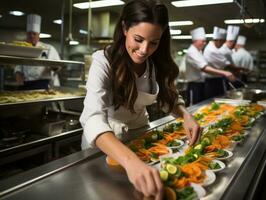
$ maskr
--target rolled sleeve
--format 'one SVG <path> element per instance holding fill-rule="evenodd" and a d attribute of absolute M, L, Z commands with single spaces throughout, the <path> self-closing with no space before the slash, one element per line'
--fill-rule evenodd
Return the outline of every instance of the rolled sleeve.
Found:
<path fill-rule="evenodd" d="M 97 137 L 101 134 L 105 132 L 112 131 L 112 130 L 108 122 L 108 117 L 107 110 L 110 105 L 109 99 L 110 100 L 109 96 L 111 96 L 110 87 L 110 83 L 109 64 L 102 51 L 98 51 L 92 55 L 93 60 L 89 71 L 88 80 L 86 85 L 87 93 L 84 102 L 84 108 L 80 118 L 80 121 L 83 128 L 82 149 L 89 147 L 95 147 L 95 141 Z"/>
<path fill-rule="evenodd" d="M 208 65 L 208 63 L 204 57 L 201 51 L 198 50 L 192 45 L 187 54 L 187 60 L 186 60 L 189 64 L 191 66 L 200 70 L 204 68 L 204 67 Z"/>

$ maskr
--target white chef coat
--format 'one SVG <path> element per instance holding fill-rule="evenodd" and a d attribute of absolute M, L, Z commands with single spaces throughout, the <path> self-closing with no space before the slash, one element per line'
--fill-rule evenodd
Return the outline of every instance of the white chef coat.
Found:
<path fill-rule="evenodd" d="M 155 76 L 155 71 L 153 68 L 151 79 L 149 79 L 150 75 L 148 65 L 144 74 L 140 77 L 136 77 L 136 84 L 138 91 L 138 96 L 134 105 L 135 113 L 131 113 L 129 110 L 122 106 L 115 110 L 112 101 L 111 74 L 110 64 L 104 55 L 104 50 L 96 51 L 92 56 L 92 61 L 86 85 L 87 93 L 84 102 L 84 108 L 80 118 L 80 121 L 83 128 L 82 144 L 81 145 L 83 149 L 95 147 L 95 139 L 102 133 L 110 131 L 115 133 L 118 137 L 129 129 L 133 129 L 143 127 L 149 123 L 147 110 L 145 106 L 155 103 L 159 89 Z M 180 104 L 184 104 L 181 98 L 177 103 Z M 151 86 L 150 88 L 152 82 L 152 91 L 150 94 Z"/>
<path fill-rule="evenodd" d="M 253 57 L 251 55 L 245 48 L 240 48 L 236 51 L 233 51 L 232 57 L 234 62 L 237 66 L 245 68 L 251 71 L 254 69 Z"/>
<path fill-rule="evenodd" d="M 192 43 L 188 49 L 186 56 L 186 70 L 185 75 L 186 79 L 190 82 L 204 82 L 204 78 L 201 71 L 204 67 L 208 65 L 208 64 L 202 53 L 202 51 L 199 51 Z"/>
<path fill-rule="evenodd" d="M 229 48 L 228 47 L 226 44 L 223 44 L 223 45 L 219 50 L 224 56 L 226 60 L 226 65 L 233 65 L 234 63 L 232 57 L 232 53 L 233 53 L 231 49 Z"/>
<path fill-rule="evenodd" d="M 220 49 L 216 47 L 213 41 L 210 41 L 206 46 L 203 53 L 204 57 L 208 63 L 208 64 L 217 69 L 219 69 L 223 70 L 225 68 L 227 61 L 227 60 L 223 54 L 218 50 Z M 215 77 L 222 77 L 217 75 L 207 73 L 203 73 L 204 75 L 204 77 L 212 78 Z"/>
<path fill-rule="evenodd" d="M 44 79 L 51 79 L 52 83 L 52 85 L 56 86 L 60 86 L 58 75 L 52 71 L 47 67 L 43 66 L 32 66 L 22 65 L 18 65 L 17 67 L 16 65 L 14 72 L 20 72 L 24 74 L 25 80 L 26 81 L 30 81 Z M 42 53 L 39 58 L 45 58 L 51 60 L 60 60 L 60 57 L 58 53 L 54 47 L 53 46 L 39 41 L 38 43 L 37 41 L 36 47 L 40 47 L 45 49 Z"/>

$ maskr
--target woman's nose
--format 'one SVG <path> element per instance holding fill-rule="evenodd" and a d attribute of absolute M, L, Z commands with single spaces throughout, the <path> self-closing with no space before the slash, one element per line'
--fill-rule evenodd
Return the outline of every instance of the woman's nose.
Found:
<path fill-rule="evenodd" d="M 147 43 L 143 43 L 140 48 L 141 53 L 143 54 L 147 54 L 148 52 L 148 44 Z"/>

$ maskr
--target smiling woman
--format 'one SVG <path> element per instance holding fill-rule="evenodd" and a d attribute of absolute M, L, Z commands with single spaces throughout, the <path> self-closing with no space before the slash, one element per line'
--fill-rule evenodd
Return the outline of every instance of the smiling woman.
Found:
<path fill-rule="evenodd" d="M 184 117 L 184 127 L 191 143 L 194 144 L 199 136 L 199 127 L 192 117 L 186 110 L 183 105 L 183 101 L 179 96 L 175 86 L 174 82 L 178 74 L 178 68 L 171 57 L 170 50 L 170 33 L 168 23 L 168 12 L 165 5 L 157 0 L 134 0 L 126 4 L 122 12 L 115 29 L 114 38 L 114 42 L 103 50 L 95 52 L 92 57 L 93 58 L 88 77 L 87 86 L 87 94 L 84 103 L 84 108 L 80 120 L 84 130 L 82 141 L 82 149 L 98 146 L 102 151 L 115 160 L 126 170 L 129 180 L 135 188 L 146 196 L 153 196 L 157 199 L 161 199 L 163 187 L 158 170 L 147 165 L 139 159 L 137 155 L 117 139 L 129 129 L 139 128 L 149 124 L 149 120 L 146 106 L 157 102 L 160 108 L 169 113 L 179 114 Z"/>

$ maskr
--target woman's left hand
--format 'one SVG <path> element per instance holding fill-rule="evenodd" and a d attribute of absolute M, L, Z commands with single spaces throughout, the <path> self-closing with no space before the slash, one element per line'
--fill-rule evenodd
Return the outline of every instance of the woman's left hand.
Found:
<path fill-rule="evenodd" d="M 184 128 L 186 132 L 189 141 L 189 145 L 193 145 L 197 142 L 200 137 L 201 133 L 201 129 L 200 127 L 191 114 L 187 113 L 186 112 L 183 116 L 184 120 Z"/>

